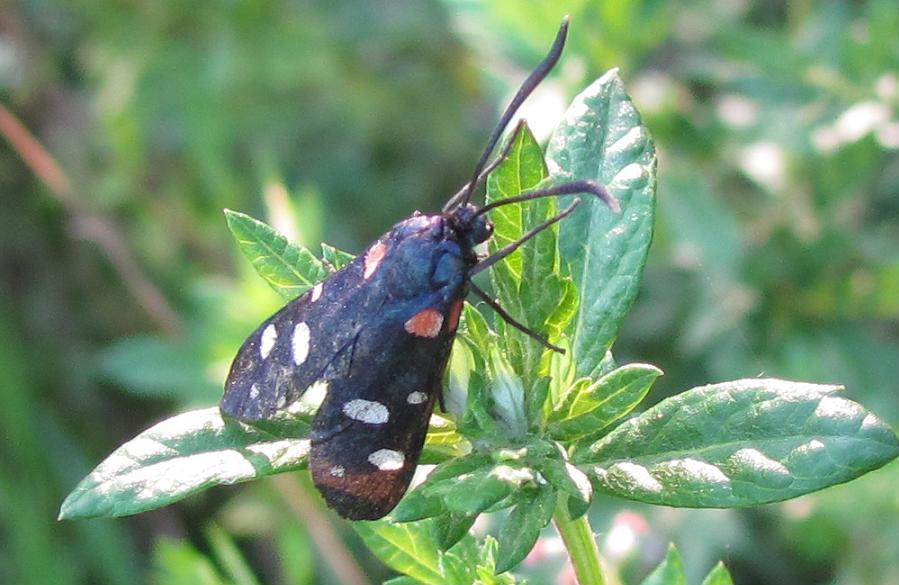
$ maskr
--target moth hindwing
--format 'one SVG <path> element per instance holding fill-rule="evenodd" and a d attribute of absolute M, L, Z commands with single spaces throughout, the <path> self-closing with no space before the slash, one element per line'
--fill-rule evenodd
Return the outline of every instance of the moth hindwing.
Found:
<path fill-rule="evenodd" d="M 365 253 L 293 301 L 261 325 L 244 343 L 232 365 L 221 406 L 226 415 L 248 422 L 269 418 L 299 400 L 309 387 L 325 395 L 312 423 L 310 466 L 315 483 L 330 506 L 347 519 L 380 518 L 392 509 L 406 490 L 419 457 L 458 321 L 466 282 L 466 270 L 477 260 L 455 240 L 456 235 L 443 215 L 419 215 L 402 222 L 372 244 Z"/>

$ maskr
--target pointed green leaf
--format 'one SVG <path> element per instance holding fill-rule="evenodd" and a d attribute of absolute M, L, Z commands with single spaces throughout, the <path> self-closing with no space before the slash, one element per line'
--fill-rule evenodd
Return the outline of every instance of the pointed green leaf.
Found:
<path fill-rule="evenodd" d="M 333 271 L 339 270 L 351 262 L 355 257 L 354 255 L 339 249 L 323 242 L 321 243 L 322 257 L 323 262 Z"/>
<path fill-rule="evenodd" d="M 550 377 L 542 377 L 535 382 L 525 398 L 525 406 L 529 427 L 532 431 L 542 434 L 542 430 L 545 425 L 545 408 L 548 401 L 551 381 Z"/>
<path fill-rule="evenodd" d="M 470 445 L 458 431 L 455 424 L 450 418 L 437 414 L 432 414 L 425 442 L 425 446 L 422 456 L 422 463 L 436 463 L 451 457 L 462 456 L 470 450 Z"/>
<path fill-rule="evenodd" d="M 469 532 L 477 517 L 477 514 L 447 513 L 438 517 L 433 520 L 435 528 L 436 536 L 439 548 L 444 551 L 449 549 L 461 541 Z"/>
<path fill-rule="evenodd" d="M 232 484 L 304 467 L 309 449 L 309 440 L 302 438 L 308 434 L 308 422 L 285 417 L 284 422 L 269 423 L 272 428 L 280 426 L 276 435 L 233 421 L 223 419 L 218 408 L 214 407 L 181 414 L 157 424 L 118 448 L 79 483 L 62 504 L 59 518 L 77 518 L 107 516 L 123 516 L 162 507 L 217 484 Z"/>
<path fill-rule="evenodd" d="M 655 148 L 616 71 L 611 70 L 576 97 L 550 141 L 547 154 L 547 163 L 554 181 L 591 180 L 602 184 L 620 203 L 622 210 L 616 214 L 604 204 L 592 198 L 584 198 L 582 208 L 560 224 L 559 240 L 562 257 L 569 263 L 572 277 L 580 295 L 580 304 L 572 325 L 574 351 L 579 376 L 591 376 L 616 337 L 621 319 L 629 310 L 636 296 L 652 234 L 655 200 L 656 166 Z"/>
<path fill-rule="evenodd" d="M 439 552 L 430 521 L 414 523 L 397 524 L 383 520 L 371 522 L 355 522 L 353 526 L 371 552 L 389 567 L 410 577 L 429 585 L 445 585 L 446 581 L 439 567 Z"/>
<path fill-rule="evenodd" d="M 207 542 L 215 558 L 227 576 L 234 585 L 260 585 L 258 580 L 232 537 L 227 531 L 217 524 L 210 524 L 204 531 Z"/>
<path fill-rule="evenodd" d="M 444 501 L 447 508 L 452 512 L 470 515 L 477 514 L 484 511 L 505 498 L 512 492 L 515 486 L 503 476 L 495 471 L 501 467 L 508 470 L 512 473 L 517 473 L 517 470 L 504 466 L 491 469 L 479 469 L 472 473 L 460 477 L 446 492 Z"/>
<path fill-rule="evenodd" d="M 586 501 L 570 496 L 566 496 L 565 506 L 567 510 L 569 520 L 576 520 L 588 512 L 592 501 Z"/>
<path fill-rule="evenodd" d="M 389 516 L 390 520 L 396 523 L 403 523 L 422 520 L 443 514 L 445 510 L 441 497 L 429 494 L 425 489 L 417 488 L 406 493 L 394 510 L 392 510 Z"/>
<path fill-rule="evenodd" d="M 492 397 L 487 391 L 483 375 L 476 371 L 471 371 L 470 373 L 465 410 L 461 426 L 467 436 L 491 435 L 496 432 L 497 423 L 490 414 L 492 407 Z"/>
<path fill-rule="evenodd" d="M 474 583 L 476 578 L 474 559 L 464 558 L 455 548 L 454 550 L 443 552 L 440 556 L 440 568 L 445 577 L 447 585 L 470 585 Z"/>
<path fill-rule="evenodd" d="M 477 308 L 467 302 L 464 306 L 463 311 L 460 328 L 460 333 L 468 337 L 482 355 L 486 355 L 494 341 L 495 336 L 489 327 L 483 315 Z"/>
<path fill-rule="evenodd" d="M 512 135 L 506 158 L 489 176 L 487 182 L 487 203 L 508 198 L 537 187 L 547 175 L 542 150 L 525 123 L 519 123 Z M 524 207 L 530 207 L 530 211 L 538 215 L 537 208 L 542 209 L 542 217 L 546 218 L 547 200 L 541 200 L 520 204 L 510 204 L 496 208 L 490 216 L 494 226 L 494 232 L 490 242 L 491 251 L 495 251 L 518 239 L 526 229 Z M 519 285 L 523 279 L 522 257 L 525 250 L 520 249 L 494 266 L 492 279 L 501 303 L 506 309 L 520 317 L 522 313 Z"/>
<path fill-rule="evenodd" d="M 421 581 L 414 579 L 408 576 L 403 575 L 403 576 L 396 577 L 384 582 L 384 585 L 421 585 Z"/>
<path fill-rule="evenodd" d="M 490 386 L 492 401 L 492 412 L 496 421 L 502 426 L 504 435 L 508 437 L 523 437 L 528 428 L 523 384 L 522 380 L 500 352 L 494 348 L 490 353 L 490 370 L 492 377 Z"/>
<path fill-rule="evenodd" d="M 665 558 L 657 567 L 640 585 L 687 585 L 687 581 L 681 557 L 674 545 L 670 544 Z"/>
<path fill-rule="evenodd" d="M 554 308 L 545 319 L 548 338 L 554 341 L 558 340 L 569 325 L 577 312 L 579 299 L 579 293 L 573 281 L 570 277 L 559 278 L 559 291 L 553 293 L 556 295 Z"/>
<path fill-rule="evenodd" d="M 153 560 L 148 583 L 152 585 L 194 585 L 198 583 L 205 585 L 235 585 L 220 575 L 213 562 L 188 542 L 167 537 L 163 537 L 156 542 L 153 553 Z"/>
<path fill-rule="evenodd" d="M 622 424 L 589 448 L 575 453 L 574 460 L 593 479 L 596 488 L 626 498 L 668 506 L 711 507 L 749 506 L 792 498 L 855 478 L 881 466 L 899 456 L 899 441 L 889 426 L 857 404 L 838 394 L 839 387 L 766 379 L 746 379 L 696 388 L 668 399 Z"/>
<path fill-rule="evenodd" d="M 241 250 L 250 261 L 254 268 L 272 288 L 287 300 L 292 300 L 328 276 L 328 269 L 307 249 L 287 241 L 285 237 L 266 224 L 247 215 L 230 210 L 225 210 L 227 223 Z"/>
<path fill-rule="evenodd" d="M 453 478 L 472 473 L 477 470 L 482 469 L 489 471 L 493 464 L 493 460 L 490 456 L 479 453 L 472 453 L 467 455 L 455 458 L 439 465 L 435 467 L 427 477 L 424 485 Z"/>
<path fill-rule="evenodd" d="M 719 561 L 716 565 L 703 580 L 701 585 L 733 585 L 733 581 L 730 574 L 722 562 Z"/>
<path fill-rule="evenodd" d="M 552 412 L 549 418 L 549 432 L 554 438 L 568 442 L 603 430 L 609 425 L 632 411 L 645 397 L 655 380 L 663 372 L 654 366 L 645 364 L 630 364 L 621 367 L 603 376 L 594 383 L 578 383 L 566 397 L 558 409 Z"/>
<path fill-rule="evenodd" d="M 531 239 L 491 270 L 492 280 L 501 305 L 517 320 L 540 333 L 546 333 L 549 317 L 557 313 L 556 320 L 564 317 L 564 310 L 559 314 L 559 305 L 567 293 L 559 272 L 559 257 L 556 239 L 557 225 Z M 547 176 L 542 150 L 525 124 L 520 124 L 512 136 L 507 156 L 487 180 L 487 202 L 501 200 L 539 187 Z M 504 205 L 490 213 L 495 229 L 489 245 L 493 252 L 518 239 L 528 230 L 543 222 L 555 212 L 556 204 L 552 199 L 541 199 L 519 204 Z M 538 365 L 544 348 L 514 328 L 498 326 L 511 364 L 530 383 Z M 565 303 L 570 306 L 571 298 Z"/>
<path fill-rule="evenodd" d="M 552 517 L 556 502 L 556 491 L 552 487 L 544 485 L 536 489 L 521 491 L 519 497 L 519 501 L 510 513 L 503 525 L 498 539 L 499 543 L 495 572 L 500 573 L 506 572 L 520 563 L 528 554 L 536 542 L 542 529 L 548 524 Z"/>
<path fill-rule="evenodd" d="M 554 458 L 546 458 L 539 464 L 539 471 L 549 482 L 559 490 L 583 502 L 589 503 L 592 497 L 592 488 L 589 478 L 580 470 L 569 462 Z"/>

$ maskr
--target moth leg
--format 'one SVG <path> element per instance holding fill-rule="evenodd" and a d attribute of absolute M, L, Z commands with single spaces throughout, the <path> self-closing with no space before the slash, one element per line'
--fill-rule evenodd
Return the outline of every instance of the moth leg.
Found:
<path fill-rule="evenodd" d="M 560 353 L 565 353 L 564 349 L 549 343 L 547 339 L 517 321 L 494 300 L 485 292 L 473 283 L 469 283 L 471 290 L 508 323 L 512 326 L 533 339 L 545 347 L 553 351 Z"/>

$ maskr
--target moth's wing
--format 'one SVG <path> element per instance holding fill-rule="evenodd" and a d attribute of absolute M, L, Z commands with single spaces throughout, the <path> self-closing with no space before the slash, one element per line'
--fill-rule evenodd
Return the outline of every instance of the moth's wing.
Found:
<path fill-rule="evenodd" d="M 329 367 L 348 346 L 355 332 L 354 325 L 353 297 L 366 294 L 365 290 L 350 285 L 354 275 L 360 269 L 351 265 L 344 270 L 336 273 L 288 304 L 260 325 L 246 340 L 235 357 L 225 384 L 225 392 L 220 404 L 223 413 L 238 420 L 250 422 L 272 417 L 276 412 L 298 399 L 307 388 L 322 377 Z"/>
<path fill-rule="evenodd" d="M 326 397 L 313 422 L 310 467 L 314 482 L 328 504 L 343 517 L 356 520 L 378 519 L 393 509 L 406 491 L 419 459 L 433 408 L 440 395 L 442 381 L 454 335 L 462 300 L 461 295 L 446 302 L 424 299 L 425 303 L 411 309 L 395 311 L 388 305 L 375 326 L 361 331 L 346 355 L 341 374 L 330 380 Z M 442 325 L 432 337 L 413 334 L 416 314 L 435 315 L 431 311 L 441 312 Z M 427 333 L 427 327 L 418 330 Z"/>

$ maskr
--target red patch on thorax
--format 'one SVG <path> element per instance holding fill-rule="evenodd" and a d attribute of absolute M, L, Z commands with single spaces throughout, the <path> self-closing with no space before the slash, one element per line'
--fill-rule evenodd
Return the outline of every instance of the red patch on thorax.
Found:
<path fill-rule="evenodd" d="M 404 326 L 406 331 L 414 335 L 422 337 L 433 338 L 439 335 L 443 322 L 443 316 L 437 309 L 429 308 L 421 311 L 409 319 Z"/>
<path fill-rule="evenodd" d="M 363 276 L 365 280 L 371 277 L 383 259 L 387 251 L 387 247 L 384 243 L 379 241 L 375 244 L 366 252 L 364 260 L 364 271 Z"/>
<path fill-rule="evenodd" d="M 454 331 L 458 325 L 459 319 L 463 304 L 463 300 L 464 299 L 460 298 L 451 306 L 448 317 L 447 325 L 448 331 Z"/>

